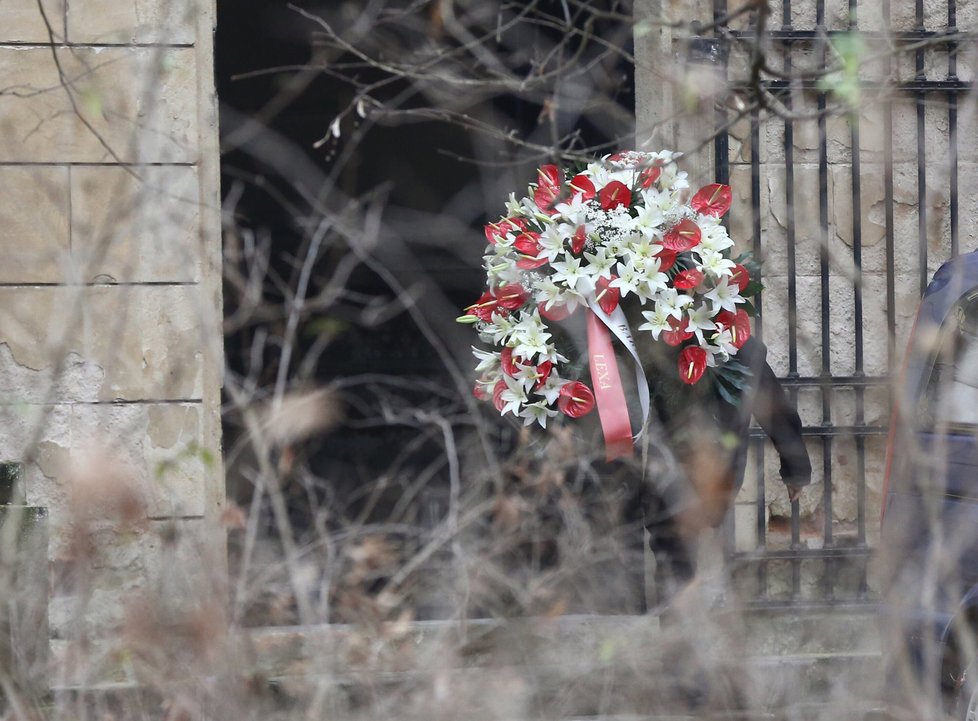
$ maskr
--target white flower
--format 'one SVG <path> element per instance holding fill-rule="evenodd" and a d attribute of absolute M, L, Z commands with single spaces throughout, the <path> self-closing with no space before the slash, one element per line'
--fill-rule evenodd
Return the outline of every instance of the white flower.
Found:
<path fill-rule="evenodd" d="M 733 269 L 736 263 L 726 258 L 719 252 L 697 248 L 698 254 L 701 260 L 700 270 L 706 274 L 710 275 L 715 278 L 719 278 L 732 275 Z"/>
<path fill-rule="evenodd" d="M 479 360 L 475 369 L 477 373 L 482 374 L 493 370 L 499 366 L 500 360 L 499 352 L 488 352 L 472 347 L 473 354 Z"/>
<path fill-rule="evenodd" d="M 686 306 L 693 302 L 693 298 L 685 294 L 679 294 L 677 290 L 673 288 L 666 288 L 659 293 L 656 303 L 656 309 L 662 308 L 664 312 L 678 320 L 682 320 L 682 313 Z"/>
<path fill-rule="evenodd" d="M 565 256 L 565 260 L 552 263 L 551 266 L 554 271 L 552 275 L 554 282 L 561 283 L 573 291 L 576 288 L 578 281 L 587 276 L 587 271 L 581 268 L 581 259 L 573 256 Z"/>
<path fill-rule="evenodd" d="M 745 302 L 744 298 L 740 296 L 736 285 L 731 287 L 728 282 L 728 278 L 723 277 L 714 289 L 704 294 L 705 298 L 712 302 L 714 314 L 718 313 L 722 310 L 726 310 L 736 314 L 736 304 Z"/>
<path fill-rule="evenodd" d="M 618 259 L 613 255 L 609 255 L 605 247 L 598 247 L 592 255 L 592 253 L 585 252 L 584 256 L 588 263 L 586 271 L 589 275 L 595 278 L 603 277 L 610 278 L 612 269 Z"/>
<path fill-rule="evenodd" d="M 687 325 L 684 331 L 694 333 L 700 345 L 705 345 L 705 341 L 703 331 L 716 329 L 716 325 L 712 318 L 713 315 L 704 303 L 689 312 Z"/>
<path fill-rule="evenodd" d="M 669 321 L 671 314 L 664 308 L 657 305 L 654 311 L 641 311 L 647 322 L 638 326 L 638 330 L 646 330 L 650 331 L 654 339 L 658 340 L 661 332 L 670 330 L 671 328 Z"/>
<path fill-rule="evenodd" d="M 660 245 L 650 242 L 650 239 L 640 235 L 629 243 L 625 252 L 634 264 L 640 264 L 646 261 L 656 259 L 656 255 L 664 248 Z"/>
<path fill-rule="evenodd" d="M 547 342 L 552 335 L 546 331 L 546 327 L 539 316 L 538 310 L 529 313 L 522 313 L 520 321 L 514 325 L 510 333 L 508 343 L 513 349 L 513 353 L 523 358 L 531 358 L 538 354 L 547 352 Z"/>
<path fill-rule="evenodd" d="M 585 222 L 589 201 L 584 201 L 582 193 L 576 193 L 569 201 L 557 204 L 554 208 L 562 219 L 572 226 L 577 227 L 581 225 Z"/>
<path fill-rule="evenodd" d="M 715 346 L 728 355 L 736 355 L 738 349 L 733 343 L 733 334 L 731 329 L 726 328 L 712 335 L 711 340 Z"/>
<path fill-rule="evenodd" d="M 564 245 L 566 237 L 564 230 L 564 226 L 551 225 L 546 228 L 540 236 L 539 241 L 541 250 L 536 257 L 546 257 L 548 261 L 552 263 L 564 250 Z"/>
<path fill-rule="evenodd" d="M 712 216 L 697 215 L 696 222 L 701 231 L 701 241 L 699 249 L 720 252 L 734 246 L 734 242 L 730 239 L 726 229 L 721 222 L 720 218 Z"/>
<path fill-rule="evenodd" d="M 622 297 L 626 296 L 630 293 L 638 294 L 640 286 L 645 282 L 645 278 L 631 263 L 619 262 L 617 265 L 617 278 L 611 282 L 611 286 L 619 289 Z"/>
<path fill-rule="evenodd" d="M 528 400 L 521 381 L 504 375 L 503 379 L 506 385 L 506 389 L 501 392 L 500 396 L 505 405 L 502 407 L 501 414 L 511 413 L 518 415 L 522 405 L 528 402 Z"/>
<path fill-rule="evenodd" d="M 568 381 L 560 377 L 555 369 L 553 370 L 545 383 L 534 391 L 535 394 L 543 397 L 548 405 L 552 405 L 557 401 L 561 389 Z"/>
<path fill-rule="evenodd" d="M 506 209 L 507 215 L 511 217 L 520 215 L 524 211 L 520 201 L 517 201 L 515 193 L 511 192 L 506 203 Z"/>
<path fill-rule="evenodd" d="M 520 410 L 518 414 L 523 420 L 523 425 L 528 426 L 536 422 L 543 428 L 546 428 L 548 419 L 557 415 L 557 410 L 551 409 L 543 401 L 527 404 Z"/>

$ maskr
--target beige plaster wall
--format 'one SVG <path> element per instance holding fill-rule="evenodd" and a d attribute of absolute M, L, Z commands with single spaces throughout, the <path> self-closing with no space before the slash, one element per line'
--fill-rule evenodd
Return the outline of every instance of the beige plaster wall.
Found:
<path fill-rule="evenodd" d="M 128 589 L 150 588 L 177 539 L 188 539 L 181 556 L 191 567 L 213 552 L 207 567 L 219 572 L 224 557 L 221 532 L 211 535 L 224 502 L 219 409 L 222 359 L 218 147 L 213 71 L 214 0 L 45 0 L 0 1 L 0 459 L 26 462 L 24 489 L 27 501 L 50 509 L 52 578 L 51 625 L 53 636 L 69 636 L 79 620 L 74 580 L 85 570 L 97 603 L 85 605 L 84 617 L 107 626 L 123 619 Z M 77 526 L 88 519 L 94 525 L 82 549 Z"/>

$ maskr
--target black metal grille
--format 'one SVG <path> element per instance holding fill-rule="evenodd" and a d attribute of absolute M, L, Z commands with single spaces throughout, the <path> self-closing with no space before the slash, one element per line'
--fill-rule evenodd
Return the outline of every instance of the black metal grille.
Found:
<path fill-rule="evenodd" d="M 839 258 L 830 237 L 830 207 L 841 192 L 829 193 L 830 170 L 828 128 L 830 91 L 814 80 L 762 79 L 763 87 L 778 97 L 789 112 L 795 110 L 798 97 L 817 112 L 817 149 L 813 165 L 817 174 L 817 197 L 799 197 L 796 179 L 802 166 L 795 154 L 798 120 L 748 110 L 750 158 L 731 159 L 729 132 L 733 111 L 726 105 L 717 107 L 715 149 L 717 182 L 729 183 L 732 169 L 749 167 L 752 249 L 759 258 L 765 249 L 762 175 L 782 162 L 784 215 L 785 294 L 786 310 L 786 357 L 782 380 L 794 399 L 816 397 L 804 430 L 823 482 L 817 513 L 803 519 L 798 502 L 791 504 L 790 517 L 780 519 L 781 532 L 774 533 L 768 514 L 770 486 L 765 490 L 765 444 L 761 430 L 753 431 L 756 549 L 743 548 L 744 518 L 733 517 L 727 527 L 727 549 L 749 596 L 759 605 L 866 602 L 872 598 L 867 572 L 878 508 L 868 506 L 868 481 L 878 490 L 882 474 L 881 449 L 887 426 L 881 414 L 867 423 L 867 392 L 883 398 L 899 357 L 898 332 L 906 332 L 897 315 L 898 289 L 906 296 L 908 283 L 921 295 L 936 264 L 959 252 L 958 106 L 961 95 L 972 87 L 957 77 L 958 47 L 969 37 L 956 29 L 956 0 L 947 0 L 946 26 L 926 29 L 923 1 L 915 1 L 915 26 L 898 32 L 860 31 L 856 24 L 858 0 L 849 0 L 849 19 L 844 28 L 827 27 L 825 0 L 815 2 L 814 28 L 793 28 L 792 0 L 784 0 L 780 28 L 768 27 L 769 57 L 781 57 L 785 77 L 791 77 L 796 57 L 803 53 L 809 65 L 816 58 L 824 68 L 834 36 L 857 31 L 870 43 L 889 36 L 897 51 L 885 59 L 885 78 L 863 83 L 862 90 L 882 104 L 881 157 L 869 167 L 864 166 L 859 109 L 842 116 L 848 127 L 849 161 L 835 165 L 848 168 L 851 218 L 848 277 L 832 270 Z M 881 170 L 885 299 L 873 294 L 873 307 L 885 300 L 885 367 L 867 368 L 866 314 L 863 213 L 867 178 Z M 911 274 L 900 277 L 901 257 L 898 263 L 895 189 L 894 120 L 913 122 L 900 113 L 913 113 L 916 127 L 916 283 Z M 799 249 L 797 213 L 801 203 L 817 203 L 817 272 L 805 278 L 818 285 L 820 333 L 809 340 L 818 346 L 818 369 L 806 374 L 799 361 Z M 928 217 L 928 120 L 935 108 L 946 115 L 947 184 L 929 190 L 946 198 L 946 218 Z M 757 36 L 756 20 L 741 30 L 725 25 L 726 0 L 714 0 L 714 37 L 696 39 L 690 49 L 701 55 L 708 46 L 736 90 L 737 78 L 729 72 L 728 60 L 739 42 Z M 851 354 L 844 369 L 833 369 L 833 305 L 843 293 L 852 302 Z M 779 163 L 762 162 L 761 152 L 771 124 L 784 124 Z M 842 488 L 834 454 L 842 443 L 855 448 L 854 470 L 844 480 L 855 488 Z M 833 506 L 842 491 L 855 494 L 855 519 L 840 525 Z M 946 74 L 937 78 L 927 60 L 946 53 Z M 757 335 L 763 335 L 764 296 L 758 299 Z M 913 78 L 892 80 L 912 57 Z M 884 29 L 892 19 L 889 3 L 883 0 L 882 19 Z M 867 443 L 874 441 L 872 470 L 867 467 Z M 939 253 L 931 247 L 935 233 L 930 223 L 939 228 Z M 845 418 L 840 410 L 839 398 L 847 398 Z M 740 88 L 749 99 L 751 86 Z"/>

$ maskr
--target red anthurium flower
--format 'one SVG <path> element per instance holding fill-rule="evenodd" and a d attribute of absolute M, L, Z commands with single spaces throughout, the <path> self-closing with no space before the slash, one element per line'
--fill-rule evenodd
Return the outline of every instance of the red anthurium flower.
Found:
<path fill-rule="evenodd" d="M 620 289 L 609 284 L 618 277 L 613 274 L 608 278 L 600 277 L 596 284 L 596 300 L 599 306 L 606 314 L 610 314 L 617 308 L 620 301 Z"/>
<path fill-rule="evenodd" d="M 484 401 L 489 399 L 489 395 L 486 390 L 485 385 L 481 382 L 477 382 L 474 386 L 472 392 L 474 397 L 480 401 Z"/>
<path fill-rule="evenodd" d="M 493 388 L 492 397 L 493 403 L 496 409 L 501 413 L 506 404 L 502 398 L 502 394 L 507 388 L 505 381 L 499 379 Z"/>
<path fill-rule="evenodd" d="M 575 255 L 579 255 L 585 247 L 586 239 L 586 230 L 585 226 L 580 226 L 575 232 L 571 239 L 571 250 Z"/>
<path fill-rule="evenodd" d="M 497 299 L 491 292 L 487 291 L 472 305 L 468 306 L 465 310 L 483 321 L 490 322 L 492 313 L 498 310 L 498 303 Z"/>
<path fill-rule="evenodd" d="M 544 385 L 548 379 L 553 369 L 553 362 L 549 361 L 545 361 L 536 367 L 536 372 L 538 379 L 534 386 L 535 389 L 538 389 Z"/>
<path fill-rule="evenodd" d="M 625 151 L 619 151 L 609 156 L 608 159 L 609 162 L 616 162 L 622 160 L 625 156 Z"/>
<path fill-rule="evenodd" d="M 650 188 L 659 178 L 661 174 L 661 166 L 651 166 L 644 169 L 639 175 L 638 180 L 641 188 L 646 189 Z"/>
<path fill-rule="evenodd" d="M 572 196 L 581 195 L 583 200 L 586 201 L 595 197 L 596 191 L 592 181 L 585 175 L 580 174 L 573 177 L 569 183 L 572 192 Z"/>
<path fill-rule="evenodd" d="M 683 220 L 666 232 L 662 242 L 663 246 L 671 250 L 682 252 L 690 250 L 698 245 L 701 240 L 701 231 L 697 224 L 689 218 Z"/>
<path fill-rule="evenodd" d="M 698 346 L 693 345 L 685 348 L 680 352 L 678 363 L 679 373 L 681 380 L 688 384 L 694 384 L 701 378 L 705 371 L 707 362 L 707 354 L 705 350 Z"/>
<path fill-rule="evenodd" d="M 562 387 L 558 399 L 558 408 L 566 415 L 572 418 L 578 418 L 588 413 L 593 409 L 595 402 L 593 393 L 587 385 L 579 381 L 575 381 L 566 384 Z"/>
<path fill-rule="evenodd" d="M 659 271 L 664 273 L 671 269 L 676 260 L 677 252 L 668 248 L 664 248 L 655 255 L 661 262 Z"/>
<path fill-rule="evenodd" d="M 541 301 L 538 305 L 540 315 L 544 318 L 556 322 L 564 320 L 571 314 L 566 305 L 559 304 L 554 304 L 548 309 L 545 308 L 546 303 Z"/>
<path fill-rule="evenodd" d="M 505 218 L 496 223 L 490 223 L 485 226 L 485 233 L 487 240 L 490 244 L 495 244 L 507 234 L 521 230 L 525 230 L 526 226 L 526 222 L 521 218 Z"/>
<path fill-rule="evenodd" d="M 682 271 L 676 275 L 673 285 L 676 289 L 687 290 L 692 289 L 698 286 L 704 279 L 704 275 L 699 269 L 691 268 Z"/>
<path fill-rule="evenodd" d="M 528 231 L 520 234 L 514 242 L 514 248 L 520 253 L 521 257 L 517 262 L 517 266 L 522 269 L 532 269 L 540 267 L 548 262 L 546 257 L 540 258 L 537 257 L 541 250 L 541 245 L 539 241 L 540 234 L 535 232 Z"/>
<path fill-rule="evenodd" d="M 737 263 L 733 268 L 732 275 L 729 280 L 730 284 L 736 284 L 738 288 L 738 291 L 742 293 L 750 283 L 750 277 L 747 268 L 741 264 Z"/>
<path fill-rule="evenodd" d="M 671 328 L 669 331 L 664 331 L 661 336 L 664 342 L 674 347 L 679 345 L 693 336 L 693 333 L 686 330 L 687 324 L 682 320 L 677 319 L 673 317 L 669 317 L 668 321 Z"/>
<path fill-rule="evenodd" d="M 558 167 L 554 165 L 544 165 L 538 171 L 537 187 L 534 193 L 534 201 L 541 210 L 549 211 L 559 196 L 562 180 L 562 173 Z"/>
<path fill-rule="evenodd" d="M 731 342 L 739 350 L 751 335 L 750 319 L 748 314 L 742 309 L 738 309 L 736 314 L 726 311 L 722 311 L 718 313 L 714 320 L 717 325 L 724 329 L 729 329 L 731 333 Z"/>
<path fill-rule="evenodd" d="M 512 378 L 517 371 L 516 364 L 522 362 L 521 358 L 513 355 L 513 350 L 509 347 L 504 347 L 500 353 L 500 359 L 501 367 L 504 373 Z"/>
<path fill-rule="evenodd" d="M 519 309 L 525 304 L 528 298 L 528 294 L 524 288 L 518 284 L 510 284 L 496 289 L 496 295 L 498 306 L 510 311 Z"/>
<path fill-rule="evenodd" d="M 730 186 L 721 184 L 713 184 L 702 187 L 690 200 L 690 206 L 700 214 L 721 217 L 728 211 L 731 205 L 732 199 Z"/>
<path fill-rule="evenodd" d="M 610 181 L 598 194 L 601 207 L 605 210 L 610 210 L 620 206 L 628 206 L 631 202 L 631 191 L 624 184 L 619 181 Z"/>

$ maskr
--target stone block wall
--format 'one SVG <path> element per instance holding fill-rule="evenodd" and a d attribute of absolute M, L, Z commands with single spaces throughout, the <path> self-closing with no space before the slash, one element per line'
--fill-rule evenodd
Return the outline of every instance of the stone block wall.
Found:
<path fill-rule="evenodd" d="M 879 378 L 897 374 L 922 285 L 951 254 L 950 201 L 953 169 L 947 92 L 927 93 L 923 131 L 925 188 L 918 185 L 918 118 L 914 95 L 893 95 L 891 136 L 893 179 L 893 268 L 887 268 L 884 181 L 886 134 L 884 103 L 866 95 L 853 116 L 833 115 L 825 120 L 828 231 L 823 232 L 820 215 L 819 126 L 814 117 L 786 121 L 778 117 L 761 117 L 755 147 L 749 117 L 736 122 L 729 131 L 729 172 L 735 200 L 729 219 L 731 234 L 743 250 L 751 250 L 754 240 L 752 203 L 759 205 L 761 255 L 765 285 L 761 328 L 773 369 L 781 376 L 819 377 L 823 370 L 836 377 L 858 374 Z M 688 61 L 689 47 L 670 22 L 713 21 L 713 2 L 639 1 L 636 12 L 651 21 L 637 33 L 637 143 L 641 148 L 676 147 L 689 153 L 686 166 L 700 183 L 712 182 L 716 160 L 712 143 L 701 143 L 713 133 L 716 121 L 711 91 L 747 77 L 750 57 L 734 48 L 725 67 Z M 804 545 L 820 547 L 824 531 L 823 467 L 831 466 L 833 533 L 844 544 L 856 534 L 858 478 L 864 473 L 866 488 L 865 514 L 869 544 L 875 544 L 884 474 L 886 437 L 877 435 L 865 438 L 865 462 L 860 464 L 855 438 L 843 435 L 832 439 L 827 460 L 821 438 L 808 442 L 814 470 L 812 487 L 805 492 L 800 505 Z M 962 93 L 957 114 L 957 181 L 960 253 L 978 248 L 978 233 L 973 222 L 978 186 L 973 139 L 978 119 L 973 102 Z M 823 419 L 821 389 L 811 387 L 798 390 L 798 407 L 806 426 L 856 426 L 856 390 L 844 387 L 831 391 L 831 417 Z M 769 548 L 785 542 L 790 507 L 779 477 L 776 453 L 766 445 L 763 472 Z M 790 368 L 788 343 L 789 281 L 786 128 L 790 129 L 794 191 L 794 274 L 797 290 L 797 367 Z M 736 549 L 745 551 L 757 547 L 757 484 L 754 477 L 755 456 L 735 509 Z M 891 77 L 906 82 L 916 77 L 916 53 L 903 51 L 888 62 L 877 59 L 859 66 L 863 79 L 872 83 Z M 863 423 L 885 428 L 890 420 L 889 388 L 884 384 L 865 389 Z M 877 0 L 859 1 L 856 27 L 864 32 L 884 30 L 883 4 Z M 853 158 L 859 153 L 858 200 L 862 252 L 861 275 L 856 274 L 853 259 Z M 948 79 L 947 48 L 932 48 L 924 52 L 924 76 L 931 81 Z M 793 30 L 816 30 L 816 2 L 792 1 L 791 18 Z M 823 369 L 821 253 L 829 251 L 827 365 Z M 825 3 L 825 29 L 842 31 L 849 27 L 849 0 Z M 891 3 L 889 27 L 896 32 L 916 27 L 913 3 Z M 947 2 L 927 0 L 923 25 L 928 31 L 948 28 Z M 863 368 L 856 368 L 855 284 L 862 287 Z M 974 31 L 978 24 L 978 4 L 957 2 L 957 29 Z M 956 60 L 956 77 L 967 82 L 974 78 L 975 56 L 966 44 Z M 794 68 L 818 65 L 812 44 L 796 43 L 791 50 Z M 921 207 L 926 214 L 926 268 L 920 268 L 918 221 Z M 887 278 L 894 286 L 895 338 L 888 335 Z M 793 109 L 815 111 L 814 92 L 798 91 Z M 783 3 L 772 0 L 769 29 L 782 29 Z M 759 195 L 752 197 L 752 152 L 759 156 Z M 773 67 L 783 67 L 784 47 L 772 42 L 769 57 Z M 748 29 L 746 14 L 733 24 L 740 30 Z M 860 142 L 855 149 L 850 139 L 855 126 Z M 868 39 L 867 54 L 882 50 Z M 731 11 L 742 4 L 730 1 Z"/>
<path fill-rule="evenodd" d="M 52 570 L 51 627 L 54 636 L 69 636 L 86 618 L 105 626 L 121 621 L 132 598 L 123 591 L 150 588 L 163 566 L 172 563 L 175 539 L 188 539 L 180 553 L 190 566 L 201 567 L 201 555 L 214 554 L 205 564 L 218 572 L 225 561 L 220 533 L 210 534 L 225 502 L 220 447 L 220 387 L 222 366 L 219 183 L 216 102 L 213 77 L 214 0 L 6 0 L 0 4 L 0 429 L 0 459 L 25 462 L 23 493 L 29 503 L 49 508 L 51 523 L 49 555 Z M 77 605 L 77 578 L 85 577 L 96 602 Z"/>

